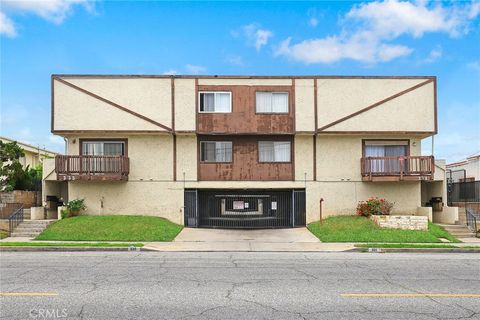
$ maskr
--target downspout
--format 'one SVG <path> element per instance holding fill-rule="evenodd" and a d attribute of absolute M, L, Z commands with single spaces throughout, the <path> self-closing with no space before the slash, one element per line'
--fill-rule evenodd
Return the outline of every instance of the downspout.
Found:
<path fill-rule="evenodd" d="M 64 137 L 63 138 L 65 143 L 65 148 L 64 146 L 65 153 L 63 154 L 67 155 L 68 153 L 68 139 Z"/>

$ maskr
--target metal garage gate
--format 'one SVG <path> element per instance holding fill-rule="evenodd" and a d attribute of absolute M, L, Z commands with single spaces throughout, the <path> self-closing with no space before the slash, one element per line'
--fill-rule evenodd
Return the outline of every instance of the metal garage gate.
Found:
<path fill-rule="evenodd" d="M 305 213 L 306 209 L 305 202 L 305 189 L 295 190 L 185 190 L 185 225 L 189 227 L 239 228 L 274 228 L 297 227 L 305 226 L 306 220 Z"/>

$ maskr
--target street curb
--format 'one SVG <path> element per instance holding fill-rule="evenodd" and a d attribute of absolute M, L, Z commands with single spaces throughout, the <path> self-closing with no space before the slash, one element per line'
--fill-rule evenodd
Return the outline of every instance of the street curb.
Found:
<path fill-rule="evenodd" d="M 247 252 L 286 252 L 290 253 L 295 252 L 306 253 L 304 252 L 317 253 L 346 253 L 350 252 L 373 253 L 480 253 L 480 248 L 355 248 L 342 251 L 320 250 L 298 251 L 285 250 L 283 251 L 247 251 L 223 250 L 219 251 L 215 250 L 158 250 L 141 247 L 77 247 L 55 246 L 30 246 L 15 247 L 0 247 L 0 252 L 141 252 L 159 252 L 163 253 L 168 252 Z"/>
<path fill-rule="evenodd" d="M 27 247 L 29 246 L 15 247 L 14 246 L 8 247 L 0 247 L 0 252 L 87 252 L 92 251 L 103 252 L 130 252 L 149 251 L 153 251 L 153 250 L 140 247 L 133 247 L 135 248 L 127 247 L 78 247 L 56 246 L 35 246 Z"/>
<path fill-rule="evenodd" d="M 376 248 L 355 248 L 347 251 L 351 252 L 375 253 L 480 253 L 480 248 Z"/>

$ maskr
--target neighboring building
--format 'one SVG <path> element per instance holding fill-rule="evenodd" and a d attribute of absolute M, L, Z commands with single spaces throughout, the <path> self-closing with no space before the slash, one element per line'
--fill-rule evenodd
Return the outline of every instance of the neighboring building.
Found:
<path fill-rule="evenodd" d="M 5 143 L 16 142 L 23 149 L 25 156 L 20 158 L 19 161 L 25 169 L 28 165 L 31 169 L 42 163 L 42 160 L 46 158 L 54 158 L 57 154 L 56 152 L 48 150 L 28 144 L 4 137 L 0 137 L 0 140 Z"/>
<path fill-rule="evenodd" d="M 466 158 L 465 160 L 445 165 L 448 171 L 447 178 L 451 180 L 451 182 L 480 181 L 480 153 Z"/>
<path fill-rule="evenodd" d="M 67 154 L 44 164 L 44 197 L 55 196 L 65 199 L 86 198 L 87 214 L 144 214 L 161 216 L 186 226 L 264 227 L 300 226 L 318 219 L 322 197 L 324 216 L 340 214 L 354 214 L 358 201 L 374 196 L 384 197 L 395 203 L 394 212 L 402 214 L 417 214 L 430 197 L 444 197 L 444 173 L 436 172 L 433 156 L 421 156 L 421 140 L 437 133 L 436 77 L 339 77 L 331 76 L 293 77 L 255 76 L 149 76 L 53 75 L 52 80 L 52 132 L 67 139 Z"/>

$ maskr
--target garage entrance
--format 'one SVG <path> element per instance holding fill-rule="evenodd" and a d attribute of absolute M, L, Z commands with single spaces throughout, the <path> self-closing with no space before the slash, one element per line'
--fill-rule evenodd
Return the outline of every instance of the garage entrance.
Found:
<path fill-rule="evenodd" d="M 235 228 L 249 229 L 256 228 L 275 228 L 304 227 L 306 222 L 305 189 L 269 190 L 198 190 L 185 190 L 185 226 L 192 227 Z"/>

